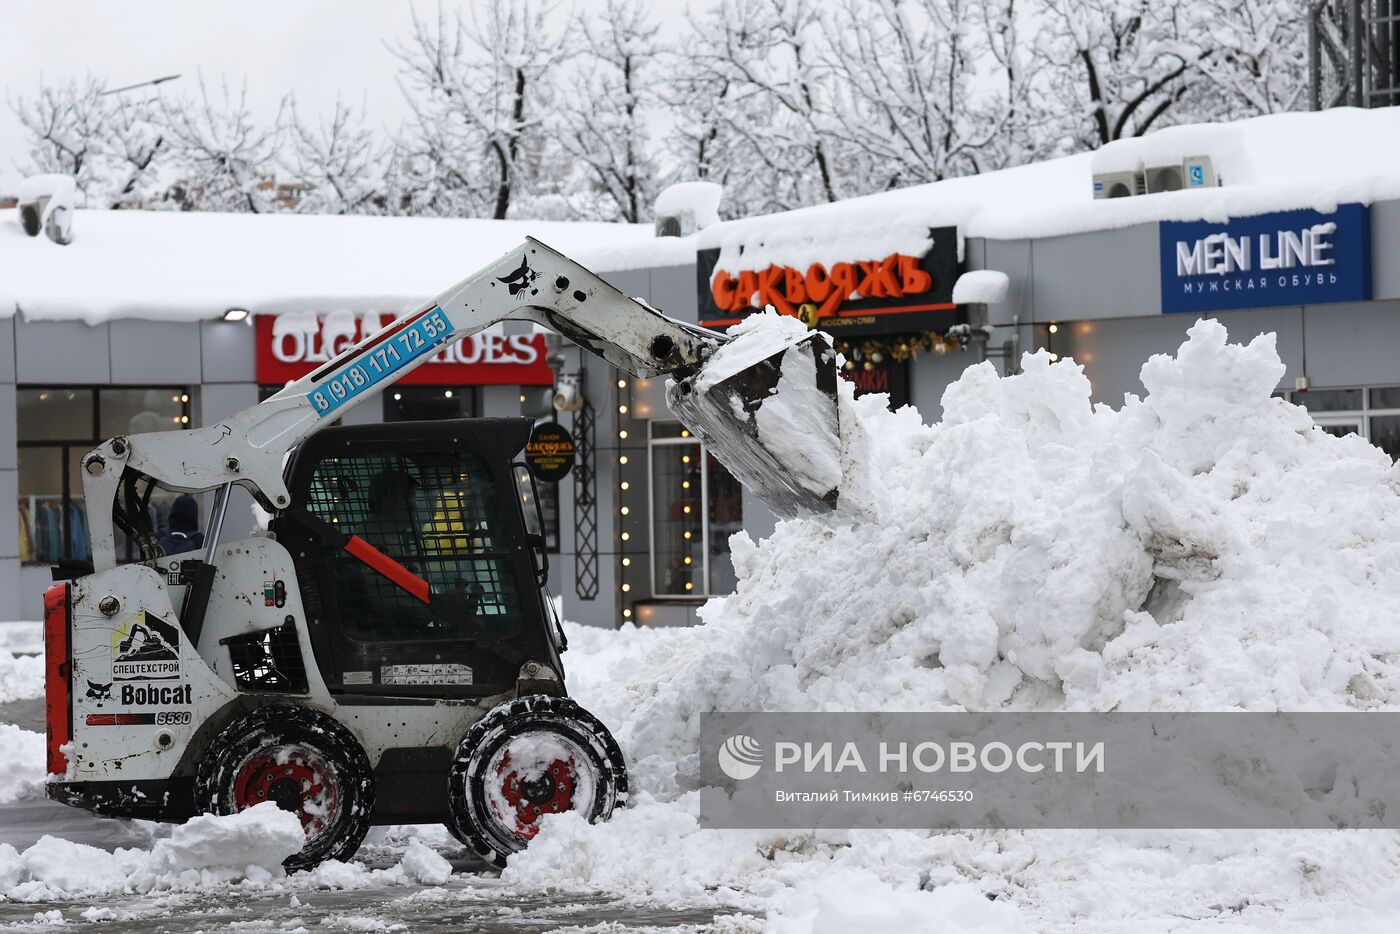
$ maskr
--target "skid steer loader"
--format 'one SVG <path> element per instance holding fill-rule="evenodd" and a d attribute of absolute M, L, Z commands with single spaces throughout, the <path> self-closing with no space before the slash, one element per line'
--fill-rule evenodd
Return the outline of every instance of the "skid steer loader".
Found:
<path fill-rule="evenodd" d="M 835 356 L 824 336 L 815 332 L 746 365 L 698 378 L 726 337 L 670 318 L 621 294 L 583 267 L 532 239 L 506 256 L 258 405 L 200 429 L 113 437 L 81 459 L 92 567 L 58 570 L 45 596 L 48 795 L 104 815 L 178 822 L 198 813 L 231 813 L 269 800 L 299 815 L 307 842 L 286 864 L 294 869 L 352 856 L 374 823 L 443 822 L 459 839 L 498 864 L 530 842 L 545 814 L 573 811 L 599 821 L 627 800 L 627 770 L 618 745 L 603 724 L 566 696 L 563 631 L 545 591 L 547 568 L 542 537 L 531 532 L 517 483 L 533 483 L 517 459 L 531 432 L 528 419 L 481 419 L 327 428 L 336 418 L 425 362 L 444 346 L 507 318 L 543 324 L 640 378 L 669 374 L 670 397 L 682 420 L 754 491 L 782 513 L 829 509 L 837 493 L 765 447 L 755 416 L 782 378 L 788 386 L 796 374 L 820 388 L 834 436 L 809 443 L 836 445 Z M 154 489 L 214 495 L 203 555 L 163 555 L 147 507 Z M 272 518 L 268 530 L 234 542 L 220 534 L 234 485 L 247 489 Z M 118 566 L 114 538 L 118 529 L 139 546 L 142 560 Z"/>

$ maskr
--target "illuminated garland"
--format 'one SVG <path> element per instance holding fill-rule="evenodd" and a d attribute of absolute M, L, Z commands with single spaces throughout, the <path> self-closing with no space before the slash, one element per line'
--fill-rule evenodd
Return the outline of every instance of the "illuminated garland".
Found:
<path fill-rule="evenodd" d="M 967 337 L 948 333 L 930 332 L 867 339 L 858 343 L 837 339 L 834 344 L 836 351 L 845 357 L 844 368 L 849 371 L 860 365 L 866 370 L 871 370 L 887 358 L 901 362 L 912 358 L 923 352 L 931 352 L 937 356 L 942 356 L 953 350 L 966 349 Z"/>

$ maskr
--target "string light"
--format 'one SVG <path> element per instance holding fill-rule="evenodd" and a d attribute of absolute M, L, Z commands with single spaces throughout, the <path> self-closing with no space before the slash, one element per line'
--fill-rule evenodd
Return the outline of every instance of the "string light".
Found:
<path fill-rule="evenodd" d="M 631 559 L 628 557 L 624 557 L 621 562 L 624 567 L 627 567 L 631 565 Z"/>
<path fill-rule="evenodd" d="M 626 532 L 621 532 L 621 540 L 626 541 L 630 540 L 630 533 Z"/>
<path fill-rule="evenodd" d="M 182 394 L 179 400 L 183 403 L 187 403 L 191 400 L 188 394 Z M 72 398 L 71 394 L 69 398 Z"/>
<path fill-rule="evenodd" d="M 620 389 L 625 389 L 627 385 L 625 379 L 619 379 L 617 382 L 617 387 Z"/>
<path fill-rule="evenodd" d="M 687 429 L 682 429 L 680 435 L 682 438 L 686 438 L 690 437 L 690 433 Z"/>
<path fill-rule="evenodd" d="M 624 439 L 624 440 L 628 437 L 628 433 L 626 429 L 624 429 L 619 431 L 619 438 Z"/>
<path fill-rule="evenodd" d="M 620 510 L 620 514 L 624 516 L 628 515 L 630 513 L 630 509 L 626 506 L 622 506 Z"/>
<path fill-rule="evenodd" d="M 453 397 L 453 391 L 449 389 L 444 391 L 444 397 L 449 399 Z"/>
<path fill-rule="evenodd" d="M 688 530 L 683 533 L 684 539 L 688 540 L 692 538 L 692 532 Z"/>
<path fill-rule="evenodd" d="M 631 618 L 632 614 L 632 610 L 629 608 L 624 609 L 622 614 L 624 618 Z"/>
<path fill-rule="evenodd" d="M 628 411 L 628 406 L 624 404 L 625 405 L 619 405 L 618 410 L 620 414 L 626 414 Z"/>
<path fill-rule="evenodd" d="M 682 489 L 690 489 L 690 483 L 687 479 L 687 481 L 682 481 Z"/>
<path fill-rule="evenodd" d="M 692 507 L 688 505 L 683 506 L 683 512 L 686 514 L 690 514 L 692 510 Z"/>
<path fill-rule="evenodd" d="M 682 455 L 682 462 L 686 464 L 690 463 L 690 455 Z"/>
<path fill-rule="evenodd" d="M 628 463 L 628 458 L 625 454 L 619 457 L 619 464 L 624 465 Z"/>
<path fill-rule="evenodd" d="M 1059 327 L 1057 323 L 1051 323 L 1048 329 L 1050 334 L 1054 334 L 1058 333 Z"/>
<path fill-rule="evenodd" d="M 629 490 L 630 486 L 629 482 L 623 480 L 620 484 L 620 489 L 624 491 Z"/>
<path fill-rule="evenodd" d="M 189 415 L 183 415 L 179 418 L 182 424 L 189 424 Z"/>
<path fill-rule="evenodd" d="M 1052 352 L 1048 354 L 1051 362 L 1057 362 L 1060 358 L 1057 353 Z"/>
<path fill-rule="evenodd" d="M 694 586 L 693 582 L 687 581 L 684 586 L 687 591 L 692 590 Z"/>
<path fill-rule="evenodd" d="M 630 592 L 631 586 L 627 583 L 623 583 L 621 586 L 621 591 L 625 593 Z"/>
<path fill-rule="evenodd" d="M 684 564 L 688 565 L 692 564 L 693 560 L 691 556 L 686 555 L 683 560 Z"/>

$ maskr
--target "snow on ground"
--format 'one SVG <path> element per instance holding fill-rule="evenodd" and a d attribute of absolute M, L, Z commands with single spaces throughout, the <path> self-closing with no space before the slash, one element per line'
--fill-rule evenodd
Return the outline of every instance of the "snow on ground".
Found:
<path fill-rule="evenodd" d="M 762 544 L 734 536 L 738 592 L 704 606 L 700 629 L 620 635 L 571 674 L 575 695 L 615 729 L 634 769 L 638 805 L 602 827 L 556 818 L 503 875 L 516 884 L 562 883 L 617 888 L 665 900 L 706 897 L 802 918 L 854 873 L 873 876 L 860 890 L 893 906 L 946 885 L 970 885 L 1016 911 L 986 923 L 1039 929 L 1122 925 L 1163 931 L 1194 917 L 1231 925 L 1336 930 L 1400 914 L 1400 836 L 1386 832 L 1165 833 L 1055 832 L 894 833 L 708 832 L 696 827 L 698 714 L 710 710 L 1367 710 L 1400 708 L 1400 473 L 1384 454 L 1357 437 L 1335 438 L 1314 427 L 1305 411 L 1271 395 L 1283 371 L 1270 334 L 1232 346 L 1221 323 L 1201 320 L 1175 357 L 1155 356 L 1141 371 L 1147 394 L 1118 408 L 1090 404 L 1090 385 L 1077 364 L 1028 355 L 1022 375 L 1000 379 L 989 363 L 970 368 L 943 396 L 943 422 L 927 428 L 911 409 L 889 414 L 878 398 L 853 399 L 843 384 L 846 474 L 837 516 L 786 521 Z M 585 651 L 602 640 L 571 630 Z"/>

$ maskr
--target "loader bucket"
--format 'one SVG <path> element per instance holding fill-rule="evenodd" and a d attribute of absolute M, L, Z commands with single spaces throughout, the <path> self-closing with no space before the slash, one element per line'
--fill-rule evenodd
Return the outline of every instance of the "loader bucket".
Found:
<path fill-rule="evenodd" d="M 728 344 L 696 373 L 668 386 L 668 403 L 680 419 L 739 481 L 782 517 L 827 512 L 836 507 L 841 470 L 841 447 L 836 385 L 838 377 L 835 353 L 824 333 L 811 332 L 774 351 L 765 347 L 759 356 L 731 353 Z"/>

